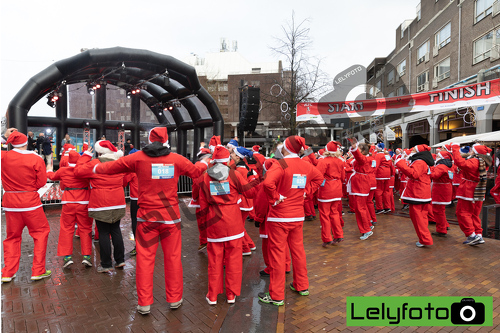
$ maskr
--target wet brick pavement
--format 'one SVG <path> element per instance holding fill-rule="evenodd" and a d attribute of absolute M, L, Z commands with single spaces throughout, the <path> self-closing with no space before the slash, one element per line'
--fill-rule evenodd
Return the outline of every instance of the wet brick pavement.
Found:
<path fill-rule="evenodd" d="M 228 305 L 220 294 L 217 306 L 209 306 L 205 300 L 207 289 L 207 252 L 198 253 L 198 233 L 193 212 L 183 208 L 183 241 L 184 303 L 179 310 L 169 310 L 165 297 L 161 246 L 157 253 L 154 280 L 154 303 L 148 316 L 136 314 L 137 299 L 135 285 L 135 259 L 126 255 L 126 267 L 108 274 L 97 273 L 99 245 L 94 242 L 93 267 L 85 269 L 80 263 L 79 240 L 75 239 L 74 264 L 68 269 L 62 269 L 62 258 L 56 256 L 60 208 L 56 206 L 45 209 L 51 228 L 47 253 L 47 268 L 54 272 L 49 279 L 35 282 L 30 281 L 33 243 L 26 229 L 23 235 L 21 263 L 17 276 L 11 283 L 2 284 L 2 332 L 258 332 L 390 332 L 449 332 L 476 331 L 485 332 L 500 331 L 500 241 L 487 239 L 485 245 L 474 247 L 462 245 L 463 236 L 457 225 L 452 225 L 449 238 L 436 238 L 434 247 L 419 249 L 414 246 L 417 239 L 410 220 L 403 214 L 378 216 L 379 222 L 372 237 L 365 241 L 360 241 L 354 216 L 346 213 L 345 239 L 343 243 L 325 249 L 321 245 L 319 220 L 304 223 L 304 236 L 310 283 L 310 296 L 304 297 L 287 289 L 284 308 L 259 303 L 256 297 L 258 292 L 267 290 L 268 279 L 261 279 L 258 272 L 263 266 L 257 228 L 247 222 L 247 229 L 258 246 L 257 252 L 244 260 L 242 294 L 234 305 Z M 493 296 L 493 327 L 456 328 L 452 327 L 345 327 L 345 296 Z M 130 238 L 130 220 L 127 214 L 121 225 L 127 253 L 134 247 Z M 5 237 L 5 216 L 2 214 L 2 241 Z M 447 209 L 451 221 L 454 216 L 453 209 Z M 293 278 L 287 275 L 287 284 Z"/>

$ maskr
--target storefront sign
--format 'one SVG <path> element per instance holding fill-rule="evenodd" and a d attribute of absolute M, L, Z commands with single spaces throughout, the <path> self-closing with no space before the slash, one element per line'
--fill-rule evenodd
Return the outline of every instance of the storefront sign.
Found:
<path fill-rule="evenodd" d="M 426 111 L 451 109 L 481 105 L 486 105 L 500 103 L 500 79 L 490 80 L 492 81 L 481 82 L 476 84 L 404 96 L 355 101 L 346 101 L 315 103 L 299 103 L 297 106 L 297 121 L 304 121 L 321 118 L 325 120 L 330 119 L 345 118 L 377 116 L 385 114 L 395 114 Z"/>
<path fill-rule="evenodd" d="M 390 128 L 387 126 L 386 125 L 385 130 L 386 140 L 389 141 L 395 141 L 396 139 L 396 135 L 394 131 Z"/>

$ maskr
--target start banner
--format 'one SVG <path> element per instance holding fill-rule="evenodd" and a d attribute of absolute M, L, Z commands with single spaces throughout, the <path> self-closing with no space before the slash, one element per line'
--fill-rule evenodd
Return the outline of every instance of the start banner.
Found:
<path fill-rule="evenodd" d="M 441 90 L 388 98 L 381 98 L 366 100 L 329 102 L 317 103 L 298 103 L 296 117 L 297 121 L 324 120 L 343 118 L 366 117 L 383 115 L 384 114 L 392 114 L 461 108 L 474 106 L 500 103 L 500 79 L 495 79 L 470 85 L 457 87 Z"/>

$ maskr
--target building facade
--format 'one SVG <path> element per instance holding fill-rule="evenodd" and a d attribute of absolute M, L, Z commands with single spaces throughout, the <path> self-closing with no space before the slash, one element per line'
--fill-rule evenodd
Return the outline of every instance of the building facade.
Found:
<path fill-rule="evenodd" d="M 422 0 L 417 7 L 416 17 L 412 20 L 405 20 L 395 31 L 395 49 L 386 58 L 375 58 L 367 69 L 367 94 L 377 98 L 392 97 L 443 89 L 500 78 L 500 0 Z M 458 136 L 500 130 L 500 104 L 493 104 L 459 109 L 412 113 L 381 116 L 356 123 L 352 122 L 349 129 L 370 141 L 370 134 L 376 134 L 378 141 L 383 141 L 391 147 L 409 147 L 414 143 L 426 142 L 431 145 Z M 395 133 L 395 140 L 387 141 L 387 130 Z"/>

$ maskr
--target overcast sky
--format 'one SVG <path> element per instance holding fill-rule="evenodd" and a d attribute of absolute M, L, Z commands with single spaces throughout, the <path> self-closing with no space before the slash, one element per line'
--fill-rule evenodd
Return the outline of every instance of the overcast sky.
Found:
<path fill-rule="evenodd" d="M 105 48 L 117 46 L 149 50 L 182 59 L 193 52 L 201 56 L 208 52 L 218 52 L 221 37 L 238 41 L 238 50 L 249 62 L 271 62 L 279 59 L 270 49 L 274 42 L 273 37 L 281 37 L 281 27 L 291 20 L 292 9 L 298 22 L 309 18 L 310 36 L 313 42 L 309 55 L 323 58 L 323 70 L 333 78 L 339 72 L 350 66 L 359 64 L 366 66 L 376 57 L 386 57 L 395 47 L 395 29 L 406 19 L 414 19 L 418 0 L 397 0 L 319 1 L 311 0 L 263 1 L 259 0 L 249 1 L 228 0 L 220 1 L 178 1 L 152 0 L 132 1 L 128 0 L 70 1 L 0 0 L 1 48 L 1 63 L 0 72 L 1 88 L 0 103 L 3 117 L 10 101 L 29 79 L 55 62 L 78 54 L 81 48 Z M 32 109 L 29 115 L 54 114 L 43 98 Z"/>

